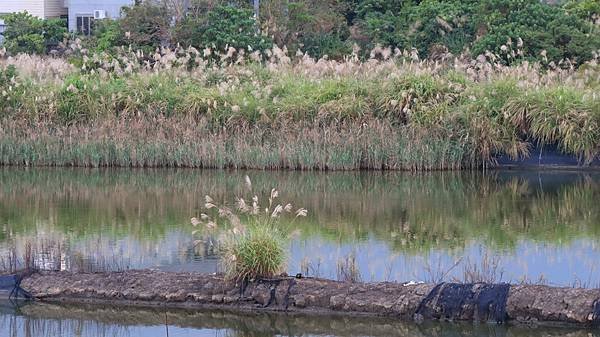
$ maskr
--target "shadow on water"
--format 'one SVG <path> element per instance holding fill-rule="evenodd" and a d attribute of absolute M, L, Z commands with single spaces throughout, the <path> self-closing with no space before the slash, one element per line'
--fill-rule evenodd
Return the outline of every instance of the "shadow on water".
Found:
<path fill-rule="evenodd" d="M 118 308 L 101 306 L 40 304 L 23 304 L 18 308 L 0 304 L 0 336 L 13 337 L 79 336 L 96 337 L 104 336 L 121 337 L 138 336 L 151 337 L 166 336 L 167 327 L 164 320 L 168 323 L 169 336 L 220 336 L 243 337 L 308 336 L 328 336 L 351 337 L 366 336 L 447 337 L 480 336 L 507 337 L 548 336 L 592 337 L 600 336 L 600 332 L 591 330 L 577 330 L 566 328 L 556 328 L 481 324 L 477 325 L 461 323 L 428 322 L 420 324 L 388 319 L 368 317 L 349 317 L 322 315 L 309 316 L 294 314 L 238 313 L 218 310 L 204 311 L 171 310 L 141 308 Z"/>

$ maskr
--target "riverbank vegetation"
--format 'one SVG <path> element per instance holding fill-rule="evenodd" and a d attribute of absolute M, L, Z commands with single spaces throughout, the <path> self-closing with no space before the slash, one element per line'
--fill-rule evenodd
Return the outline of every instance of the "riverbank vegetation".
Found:
<path fill-rule="evenodd" d="M 384 3 L 365 1 L 299 2 L 284 8 L 276 1 L 263 1 L 258 23 L 249 9 L 210 1 L 195 4 L 194 10 L 183 16 L 172 6 L 145 3 L 124 9 L 123 20 L 99 22 L 92 37 L 70 37 L 53 49 L 53 56 L 35 56 L 43 47 L 40 43 L 26 53 L 30 40 L 53 46 L 63 32 L 54 25 L 21 13 L 10 17 L 6 34 L 8 50 L 0 55 L 0 165 L 65 166 L 176 167 L 329 170 L 377 169 L 404 170 L 439 170 L 488 167 L 500 156 L 526 158 L 533 146 L 550 144 L 588 164 L 597 158 L 600 141 L 600 88 L 598 14 L 592 3 L 574 0 L 563 6 L 551 6 L 535 0 L 524 2 L 508 0 Z M 170 24 L 165 21 L 167 13 L 175 18 Z"/>
<path fill-rule="evenodd" d="M 340 60 L 354 51 L 363 58 L 368 58 L 370 51 L 378 45 L 405 50 L 414 49 L 423 58 L 441 59 L 449 55 L 467 54 L 474 58 L 487 51 L 498 53 L 512 48 L 506 41 L 523 41 L 520 56 L 530 61 L 555 62 L 568 59 L 577 64 L 589 61 L 600 47 L 599 25 L 600 21 L 600 7 L 595 0 L 448 0 L 408 1 L 352 0 L 305 0 L 299 1 L 261 0 L 259 8 L 252 8 L 252 0 L 144 0 L 122 8 L 122 21 L 94 20 L 93 34 L 82 39 L 85 46 L 89 50 L 113 53 L 120 47 L 125 46 L 151 53 L 158 47 L 192 46 L 197 49 L 211 48 L 222 51 L 229 47 L 262 52 L 271 49 L 272 45 L 287 46 L 292 55 L 300 50 L 316 58 L 325 56 Z M 66 52 L 58 43 L 66 37 L 73 39 L 60 24 L 60 20 L 41 20 L 23 13 L 6 15 L 7 28 L 5 33 L 7 50 L 14 55 L 20 52 L 43 54 Z M 519 59 L 508 53 L 501 61 L 505 64 L 519 63 Z"/>
<path fill-rule="evenodd" d="M 350 57 L 342 61 L 312 58 L 305 54 L 289 57 L 284 50 L 275 48 L 266 54 L 255 54 L 255 61 L 230 54 L 220 54 L 221 62 L 210 61 L 194 48 L 162 49 L 150 55 L 124 49 L 118 58 L 105 54 L 82 55 L 82 64 L 76 67 L 63 59 L 21 55 L 0 61 L 1 124 L 0 135 L 0 159 L 3 165 L 21 165 L 254 168 L 329 169 L 395 169 L 422 170 L 478 167 L 493 163 L 496 155 L 505 154 L 515 158 L 527 156 L 529 149 L 537 143 L 556 144 L 565 152 L 580 157 L 584 164 L 597 157 L 600 132 L 599 72 L 596 58 L 577 68 L 572 65 L 547 69 L 525 60 L 518 66 L 506 66 L 495 61 L 501 56 L 489 53 L 474 60 L 451 59 L 444 62 L 419 60 L 417 55 L 388 48 L 375 48 L 372 57 L 364 61 Z"/>

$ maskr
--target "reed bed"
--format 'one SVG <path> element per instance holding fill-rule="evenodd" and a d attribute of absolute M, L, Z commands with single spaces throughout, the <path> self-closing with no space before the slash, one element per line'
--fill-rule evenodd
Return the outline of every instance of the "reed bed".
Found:
<path fill-rule="evenodd" d="M 497 55 L 488 54 L 471 61 L 459 58 L 442 62 L 419 60 L 418 56 L 377 47 L 367 61 L 351 56 L 342 61 L 315 59 L 303 54 L 290 57 L 286 51 L 276 48 L 263 55 L 255 53 L 246 58 L 223 54 L 217 62 L 212 52 L 192 49 L 162 49 L 151 55 L 123 49 L 118 55 L 99 54 L 89 55 L 74 47 L 80 58 L 70 63 L 66 60 L 23 55 L 0 60 L 0 164 L 15 165 L 162 167 L 192 167 L 327 170 L 373 169 L 418 170 L 441 170 L 480 167 L 494 164 L 496 156 L 505 154 L 515 158 L 527 157 L 531 148 L 538 144 L 556 144 L 566 153 L 578 156 L 584 165 L 597 158 L 600 140 L 600 74 L 597 58 L 577 68 L 567 63 L 546 68 L 523 61 L 519 66 L 507 67 L 495 62 Z"/>
<path fill-rule="evenodd" d="M 205 120 L 198 122 L 185 118 L 159 118 L 152 120 L 140 119 L 115 122 L 108 121 L 91 124 L 62 125 L 54 123 L 33 125 L 6 121 L 0 131 L 0 162 L 5 165 L 26 166 L 136 167 L 173 167 L 255 169 L 332 170 L 374 169 L 419 170 L 455 169 L 469 165 L 464 145 L 439 139 L 427 130 L 416 130 L 392 125 L 375 119 L 369 123 L 345 123 L 334 127 L 314 124 L 262 128 L 248 125 L 231 128 L 212 129 Z"/>

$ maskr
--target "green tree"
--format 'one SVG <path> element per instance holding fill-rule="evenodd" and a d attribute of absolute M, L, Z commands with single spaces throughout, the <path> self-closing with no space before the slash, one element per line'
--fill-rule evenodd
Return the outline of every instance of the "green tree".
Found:
<path fill-rule="evenodd" d="M 207 44 L 219 50 L 224 50 L 226 46 L 233 47 L 237 49 L 245 49 L 262 50 L 272 47 L 272 42 L 268 37 L 261 35 L 254 19 L 254 14 L 252 10 L 230 6 L 218 6 L 209 14 L 207 23 L 205 27 L 202 35 Z"/>
<path fill-rule="evenodd" d="M 8 52 L 12 54 L 24 53 L 35 54 L 44 54 L 50 49 L 56 46 L 63 40 L 67 33 L 66 22 L 60 19 L 53 19 L 43 20 L 33 16 L 25 12 L 7 14 L 4 19 L 7 27 L 4 33 L 5 41 L 5 46 Z"/>
<path fill-rule="evenodd" d="M 417 48 L 420 54 L 424 56 L 430 56 L 435 46 L 446 46 L 451 53 L 458 54 L 472 43 L 475 37 L 476 26 L 473 20 L 475 5 L 476 1 L 471 0 L 455 1 L 434 1 L 426 0 L 415 6 L 406 7 L 402 13 L 399 26 L 401 36 L 399 46 L 404 49 Z"/>
<path fill-rule="evenodd" d="M 170 40 L 170 14 L 168 9 L 165 5 L 153 3 L 149 1 L 145 1 L 130 7 L 122 7 L 123 18 L 119 20 L 120 30 L 124 33 L 125 37 L 124 43 L 136 48 L 147 51 L 151 51 L 160 46 L 169 44 Z M 117 39 L 117 43 L 122 42 Z M 114 40 L 108 38 L 107 36 L 107 40 Z"/>
<path fill-rule="evenodd" d="M 108 51 L 115 46 L 125 45 L 126 43 L 125 35 L 121 27 L 120 22 L 115 20 L 106 19 L 95 22 L 95 27 L 92 38 L 93 42 L 93 46 L 91 47 L 99 51 Z"/>
<path fill-rule="evenodd" d="M 314 57 L 321 57 L 325 55 L 334 58 L 341 58 L 352 51 L 349 41 L 350 33 L 344 13 L 343 4 L 337 0 L 308 0 L 300 2 L 294 2 L 272 0 L 264 2 L 261 18 L 270 35 L 275 36 L 275 42 L 279 45 L 285 45 L 292 51 L 299 49 L 308 53 Z"/>
<path fill-rule="evenodd" d="M 398 46 L 400 34 L 397 31 L 397 19 L 400 12 L 405 6 L 410 6 L 412 2 L 399 0 L 392 1 L 372 0 L 354 0 L 348 11 L 346 16 L 348 21 L 354 28 L 354 39 L 366 49 L 372 48 L 375 44 L 379 44 L 387 46 Z"/>
<path fill-rule="evenodd" d="M 272 47 L 272 40 L 266 36 L 262 35 L 256 22 L 252 10 L 228 5 L 218 5 L 211 10 L 206 17 L 201 15 L 197 16 L 190 15 L 179 24 L 175 29 L 175 42 L 186 46 L 190 45 L 199 48 L 209 47 L 224 52 L 226 47 L 232 47 L 238 50 L 242 49 L 247 50 L 264 50 Z"/>
<path fill-rule="evenodd" d="M 600 1 L 596 0 L 569 0 L 564 5 L 564 9 L 569 13 L 577 16 L 580 18 L 588 20 L 600 20 Z"/>
<path fill-rule="evenodd" d="M 591 24 L 577 16 L 566 13 L 561 7 L 547 5 L 535 0 L 484 0 L 480 6 L 477 19 L 482 25 L 484 32 L 481 37 L 473 44 L 472 51 L 475 56 L 488 50 L 496 52 L 504 57 L 505 63 L 510 64 L 517 58 L 509 52 L 518 48 L 521 52 L 520 58 L 558 62 L 567 58 L 576 64 L 591 59 L 593 51 L 600 49 L 600 36 L 591 33 Z M 522 46 L 514 46 L 519 40 L 523 41 Z"/>

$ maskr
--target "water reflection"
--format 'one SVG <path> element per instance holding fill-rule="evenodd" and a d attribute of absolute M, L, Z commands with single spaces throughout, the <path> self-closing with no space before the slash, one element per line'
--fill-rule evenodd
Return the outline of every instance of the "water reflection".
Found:
<path fill-rule="evenodd" d="M 249 174 L 256 191 L 266 194 L 275 186 L 296 205 L 310 209 L 309 217 L 297 224 L 302 235 L 291 242 L 289 272 L 295 273 L 308 263 L 319 276 L 335 278 L 337 261 L 350 254 L 355 254 L 364 280 L 427 280 L 426 266 L 449 268 L 458 258 L 465 257 L 477 263 L 485 251 L 501 257 L 505 281 L 544 279 L 553 284 L 569 285 L 577 280 L 588 285 L 596 285 L 600 280 L 600 272 L 595 265 L 599 255 L 600 209 L 597 204 L 600 194 L 600 173 L 546 172 L 431 173 L 425 174 L 348 172 L 344 173 L 313 173 L 248 171 L 146 170 L 28 169 L 2 168 L 0 172 L 0 252 L 15 244 L 22 252 L 26 242 L 59 242 L 63 255 L 71 258 L 69 265 L 104 264 L 125 267 L 157 267 L 170 270 L 196 270 L 213 272 L 218 269 L 216 261 L 201 247 L 192 248 L 188 218 L 199 213 L 205 193 L 223 202 L 243 193 L 243 176 Z M 458 268 L 448 276 L 460 278 L 462 269 Z"/>
<path fill-rule="evenodd" d="M 16 308 L 0 303 L 0 337 L 44 337 L 57 336 L 68 337 L 75 336 L 98 337 L 110 336 L 115 337 L 128 337 L 132 336 L 157 337 L 169 336 L 232 336 L 241 337 L 308 336 L 335 336 L 344 337 L 373 336 L 442 337 L 481 336 L 509 337 L 546 336 L 596 337 L 600 335 L 597 330 L 579 330 L 563 328 L 549 328 L 482 324 L 482 325 L 430 322 L 421 324 L 380 318 L 330 316 L 326 315 L 309 316 L 296 314 L 278 314 L 256 313 L 238 314 L 221 310 L 201 311 L 169 310 L 141 308 L 115 308 L 99 306 L 71 306 L 48 304 L 29 304 Z"/>

